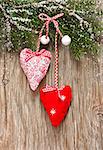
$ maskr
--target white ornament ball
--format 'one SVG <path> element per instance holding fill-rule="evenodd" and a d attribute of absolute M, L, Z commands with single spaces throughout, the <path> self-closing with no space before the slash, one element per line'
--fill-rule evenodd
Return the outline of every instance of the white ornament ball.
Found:
<path fill-rule="evenodd" d="M 71 38 L 67 35 L 66 35 L 62 37 L 62 44 L 66 46 L 70 44 L 71 42 Z"/>
<path fill-rule="evenodd" d="M 41 38 L 41 43 L 44 45 L 48 44 L 50 42 L 50 38 L 48 36 L 46 39 L 46 35 L 43 35 Z"/>

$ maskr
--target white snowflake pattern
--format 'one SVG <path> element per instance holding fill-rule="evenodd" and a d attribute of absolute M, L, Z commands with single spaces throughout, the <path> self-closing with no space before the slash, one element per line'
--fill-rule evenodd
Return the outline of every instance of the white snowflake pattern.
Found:
<path fill-rule="evenodd" d="M 51 115 L 54 116 L 52 115 L 56 114 L 56 109 L 52 108 L 50 111 Z"/>

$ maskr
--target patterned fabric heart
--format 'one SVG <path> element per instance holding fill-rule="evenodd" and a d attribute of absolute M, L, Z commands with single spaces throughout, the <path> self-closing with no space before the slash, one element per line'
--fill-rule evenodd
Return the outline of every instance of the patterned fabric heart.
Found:
<path fill-rule="evenodd" d="M 30 86 L 33 91 L 35 91 L 39 84 L 46 74 L 49 66 L 50 65 L 51 57 L 51 53 L 48 51 L 44 49 L 43 49 L 39 51 L 34 52 L 30 49 L 28 49 L 26 48 L 22 50 L 20 54 L 20 63 L 23 70 L 26 75 L 29 82 Z"/>
<path fill-rule="evenodd" d="M 51 121 L 52 125 L 56 127 L 60 125 L 61 121 L 63 120 L 66 115 L 71 102 L 72 94 L 70 86 L 66 86 L 62 87 L 59 89 L 57 89 L 57 88 L 46 85 L 46 87 L 42 88 L 40 91 L 40 98 L 43 104 L 45 109 L 46 109 L 46 111 L 48 114 Z"/>

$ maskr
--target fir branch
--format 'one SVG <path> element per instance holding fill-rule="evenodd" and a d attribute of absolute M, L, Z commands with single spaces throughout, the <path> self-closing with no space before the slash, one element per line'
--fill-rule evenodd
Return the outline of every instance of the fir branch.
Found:
<path fill-rule="evenodd" d="M 13 21 L 13 19 L 9 16 L 11 15 L 8 15 L 2 5 L 0 3 L 0 8 L 2 11 L 4 15 L 4 16 L 11 24 L 16 26 L 19 30 L 21 30 L 25 31 L 23 30 L 27 31 L 31 31 L 33 30 L 20 25 L 15 21 Z"/>
<path fill-rule="evenodd" d="M 0 4 L 0 9 L 1 9 L 6 20 L 6 24 L 5 25 L 7 32 L 7 43 L 9 43 L 7 47 L 11 45 L 8 41 L 11 41 L 17 51 L 18 48 L 29 47 L 34 50 L 35 48 L 34 40 L 34 36 L 39 33 L 40 27 L 41 29 L 42 24 L 38 18 L 38 14 L 44 12 L 42 13 L 46 13 L 50 16 L 56 15 L 57 13 L 64 12 L 64 15 L 62 19 L 58 19 L 59 23 L 60 30 L 62 31 L 63 35 L 68 35 L 71 37 L 72 41 L 70 45 L 70 50 L 71 48 L 72 53 L 75 57 L 77 60 L 81 56 L 88 53 L 95 54 L 97 54 L 99 49 L 98 48 L 98 43 L 99 38 L 101 40 L 100 35 L 102 38 L 102 33 L 103 29 L 101 26 L 100 21 L 101 21 L 98 17 L 102 19 L 102 18 L 103 17 L 98 14 L 103 13 L 98 11 L 94 1 L 86 0 L 75 1 L 76 0 L 50 0 L 46 1 L 46 0 L 42 1 L 36 0 L 36 2 L 29 3 L 29 1 L 23 2 L 22 3 L 22 5 L 18 5 L 21 4 L 21 3 L 14 0 L 16 2 L 12 4 L 13 3 Z M 52 24 L 50 24 L 50 30 L 53 30 L 52 31 L 49 35 L 51 39 L 55 39 L 53 37 L 55 33 L 55 31 Z"/>
<path fill-rule="evenodd" d="M 79 21 L 80 23 L 81 28 L 83 29 L 83 22 L 87 27 L 89 23 L 86 21 L 81 17 L 77 14 L 76 15 L 76 11 L 71 9 L 70 10 L 61 4 L 57 2 L 59 1 L 56 0 L 51 0 L 47 1 L 43 1 L 38 3 L 26 4 L 21 6 L 17 6 L 14 8 L 20 8 L 18 9 L 32 6 L 36 8 L 42 7 L 43 8 L 47 6 L 44 6 L 50 4 L 48 3 L 53 3 L 59 7 L 59 8 L 68 12 L 68 15 L 76 17 Z"/>

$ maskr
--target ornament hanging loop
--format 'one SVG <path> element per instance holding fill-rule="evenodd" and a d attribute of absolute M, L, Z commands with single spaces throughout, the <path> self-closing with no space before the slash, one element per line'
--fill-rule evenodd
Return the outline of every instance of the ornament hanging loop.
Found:
<path fill-rule="evenodd" d="M 52 17 L 50 17 L 46 14 L 45 13 L 41 13 L 39 16 L 39 19 L 43 21 L 47 21 L 45 22 L 46 26 L 46 38 L 48 35 L 49 29 L 49 25 L 52 21 L 54 25 L 56 29 L 56 30 L 60 35 L 62 38 L 62 34 L 60 30 L 59 31 L 59 26 L 58 21 L 55 20 L 63 16 L 64 14 L 65 13 L 61 13 L 56 15 Z"/>
<path fill-rule="evenodd" d="M 56 15 L 52 17 L 50 17 L 46 14 L 42 13 L 40 14 L 39 15 L 39 19 L 43 21 L 45 21 L 43 26 L 42 26 L 41 30 L 39 34 L 39 38 L 38 42 L 37 51 L 39 51 L 41 37 L 42 35 L 42 33 L 45 27 L 46 27 L 46 39 L 48 37 L 49 29 L 49 24 L 52 22 L 53 23 L 55 28 L 56 28 L 55 41 L 55 64 L 54 79 L 54 84 L 57 89 L 58 89 L 59 84 L 58 83 L 59 74 L 58 76 L 59 72 L 58 74 L 59 71 L 59 66 L 58 59 L 59 55 L 58 57 L 59 53 L 58 55 L 58 40 L 57 42 L 58 38 L 58 32 L 62 38 L 63 36 L 60 30 L 59 29 L 59 24 L 57 20 L 55 20 L 63 16 L 64 14 L 65 13 L 61 13 Z"/>
<path fill-rule="evenodd" d="M 55 20 L 63 16 L 64 14 L 65 13 L 61 13 L 56 15 L 52 17 L 50 17 L 46 14 L 45 13 L 41 13 L 40 15 L 39 13 L 39 19 L 43 21 L 45 21 L 41 29 L 39 34 L 39 38 L 37 46 L 37 51 L 39 51 L 40 45 L 40 41 L 42 34 L 43 31 L 46 26 L 46 39 L 48 37 L 49 29 L 49 25 L 52 21 L 54 25 L 54 27 L 55 27 L 57 32 L 59 33 L 61 37 L 63 36 L 60 30 L 59 29 L 59 25 L 57 20 Z"/>

